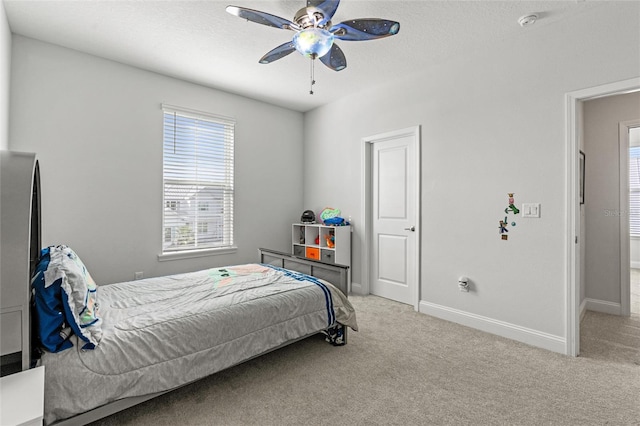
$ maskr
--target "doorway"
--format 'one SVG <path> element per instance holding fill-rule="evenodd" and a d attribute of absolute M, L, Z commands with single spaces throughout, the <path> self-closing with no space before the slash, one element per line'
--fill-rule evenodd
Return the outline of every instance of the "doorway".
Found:
<path fill-rule="evenodd" d="M 362 220 L 364 232 L 364 244 L 362 254 L 363 291 L 369 293 L 412 305 L 417 312 L 419 302 L 420 216 L 420 128 L 417 126 L 363 138 L 362 143 L 363 176 L 362 181 Z"/>
<path fill-rule="evenodd" d="M 640 122 L 640 92 L 604 96 L 582 102 L 582 147 L 586 154 L 586 185 L 585 202 L 582 206 L 584 223 L 582 237 L 585 255 L 582 264 L 584 272 L 580 327 L 580 355 L 589 358 L 632 364 L 637 361 L 637 351 L 640 346 L 640 335 L 636 340 L 630 331 L 638 328 L 640 317 L 635 319 L 629 316 L 630 270 L 630 260 L 637 256 L 630 255 L 631 235 L 640 233 L 637 208 L 640 192 L 640 165 L 638 148 L 634 148 L 630 138 L 630 128 Z"/>
<path fill-rule="evenodd" d="M 583 101 L 600 97 L 633 92 L 640 90 L 640 77 L 623 81 L 567 93 L 565 97 L 566 103 L 566 140 L 567 146 L 566 183 L 567 205 L 566 266 L 566 279 L 565 354 L 572 356 L 578 356 L 580 352 L 580 317 L 584 307 L 583 278 L 581 274 L 581 247 L 584 237 L 581 232 L 582 221 L 580 203 L 579 153 L 582 128 L 581 107 Z"/>

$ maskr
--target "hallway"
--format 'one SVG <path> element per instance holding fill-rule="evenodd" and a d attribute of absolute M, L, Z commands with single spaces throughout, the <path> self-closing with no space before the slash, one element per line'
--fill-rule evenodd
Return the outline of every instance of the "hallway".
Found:
<path fill-rule="evenodd" d="M 587 311 L 581 323 L 581 351 L 580 356 L 596 359 L 605 359 L 627 364 L 640 365 L 640 269 L 631 269 L 630 316 L 624 317 L 591 311 Z"/>

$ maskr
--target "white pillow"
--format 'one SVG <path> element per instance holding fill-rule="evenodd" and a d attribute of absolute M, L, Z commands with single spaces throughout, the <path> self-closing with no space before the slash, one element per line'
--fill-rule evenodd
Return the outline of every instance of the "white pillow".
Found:
<path fill-rule="evenodd" d="M 94 349 L 98 344 L 102 336 L 101 321 L 99 313 L 97 285 L 81 260 L 72 249 L 64 245 L 51 247 L 49 265 L 44 274 L 45 286 L 61 278 L 62 299 L 67 323 L 78 337 L 85 342 L 83 349 Z"/>

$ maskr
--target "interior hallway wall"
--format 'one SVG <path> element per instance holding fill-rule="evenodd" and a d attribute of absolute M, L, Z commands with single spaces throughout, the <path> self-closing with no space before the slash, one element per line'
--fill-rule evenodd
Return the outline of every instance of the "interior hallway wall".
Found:
<path fill-rule="evenodd" d="M 580 265 L 578 286 L 579 284 L 579 294 L 580 306 L 576 308 L 580 309 L 581 315 L 584 313 L 584 306 L 586 302 L 586 283 L 585 279 L 586 275 L 586 238 L 585 205 L 581 203 L 580 206 L 580 219 L 579 242 L 579 259 Z M 583 124 L 584 118 L 584 102 L 581 101 L 576 104 L 576 126 L 579 151 L 585 152 Z"/>

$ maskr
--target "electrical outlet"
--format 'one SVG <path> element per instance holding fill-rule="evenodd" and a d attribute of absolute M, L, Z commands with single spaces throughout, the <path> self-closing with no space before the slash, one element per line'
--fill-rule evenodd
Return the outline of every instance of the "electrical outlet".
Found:
<path fill-rule="evenodd" d="M 135 272 L 134 275 L 134 280 L 138 280 L 143 279 L 144 275 L 143 271 L 139 271 L 141 272 Z"/>

